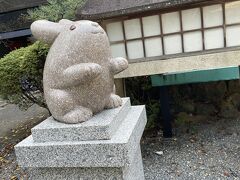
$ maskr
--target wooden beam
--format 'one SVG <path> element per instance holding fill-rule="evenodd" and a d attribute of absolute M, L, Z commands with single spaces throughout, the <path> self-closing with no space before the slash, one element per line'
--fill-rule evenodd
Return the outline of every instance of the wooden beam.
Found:
<path fill-rule="evenodd" d="M 240 64 L 240 50 L 238 49 L 239 50 L 235 50 L 223 52 L 207 54 L 191 55 L 184 57 L 178 57 L 162 60 L 157 60 L 144 62 L 134 63 L 130 63 L 128 69 L 116 75 L 115 78 L 124 78 L 142 76 L 146 76 L 158 74 L 175 73 L 195 71 L 200 70 L 204 70 L 224 68 L 228 67 L 239 66 Z"/>
<path fill-rule="evenodd" d="M 32 34 L 30 29 L 26 29 L 24 30 L 14 31 L 12 32 L 0 33 L 0 40 L 9 39 L 19 37 L 28 36 Z"/>
<path fill-rule="evenodd" d="M 181 84 L 196 83 L 207 82 L 225 80 L 239 79 L 240 78 L 239 71 L 239 67 L 227 67 L 229 68 L 224 68 L 208 70 L 204 70 L 188 72 L 173 74 L 159 75 L 155 75 L 151 76 L 151 78 L 152 86 L 156 87 L 161 86 L 178 85 Z"/>

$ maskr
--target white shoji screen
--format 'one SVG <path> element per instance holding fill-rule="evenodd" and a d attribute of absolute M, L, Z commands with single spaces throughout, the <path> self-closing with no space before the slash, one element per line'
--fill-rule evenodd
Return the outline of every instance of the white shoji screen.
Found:
<path fill-rule="evenodd" d="M 240 1 L 236 1 L 234 2 L 226 3 L 225 5 L 226 23 L 227 24 L 226 31 L 226 36 L 227 46 L 229 47 L 236 46 L 240 46 L 240 10 Z"/>
<path fill-rule="evenodd" d="M 231 47 L 240 46 L 240 1 L 226 2 L 207 6 L 196 7 L 191 9 L 190 8 L 162 14 L 158 14 L 142 17 L 108 23 L 106 26 L 106 30 L 110 41 L 112 53 L 114 57 L 121 56 L 130 59 L 137 59 L 157 57 L 168 55 L 191 52 L 196 52 Z"/>

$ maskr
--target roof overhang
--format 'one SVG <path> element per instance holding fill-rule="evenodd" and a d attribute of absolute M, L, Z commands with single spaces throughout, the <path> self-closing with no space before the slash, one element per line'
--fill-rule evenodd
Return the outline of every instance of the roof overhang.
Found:
<path fill-rule="evenodd" d="M 12 11 L 16 11 L 17 10 L 30 8 L 34 7 L 44 4 L 48 3 L 47 2 L 47 0 L 2 0 L 1 3 L 0 9 L 0 13 L 4 13 Z"/>
<path fill-rule="evenodd" d="M 88 0 L 85 5 L 81 8 L 78 9 L 76 15 L 78 19 L 100 20 L 113 18 L 117 17 L 137 14 L 144 13 L 152 11 L 157 11 L 161 10 L 162 11 L 170 9 L 183 7 L 191 5 L 192 6 L 196 6 L 205 3 L 211 3 L 218 2 L 220 1 L 218 0 L 213 0 L 209 2 L 209 0 L 131 0 L 131 2 L 128 0 Z"/>
<path fill-rule="evenodd" d="M 30 29 L 23 29 L 25 30 L 21 30 L 10 32 L 0 33 L 0 40 L 9 39 L 18 37 L 29 36 L 32 34 Z"/>

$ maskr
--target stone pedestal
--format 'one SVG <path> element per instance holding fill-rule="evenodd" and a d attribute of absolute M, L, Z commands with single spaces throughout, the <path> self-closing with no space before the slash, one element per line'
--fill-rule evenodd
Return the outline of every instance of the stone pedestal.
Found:
<path fill-rule="evenodd" d="M 140 146 L 140 141 L 146 122 L 146 112 L 144 106 L 131 106 L 129 98 L 123 98 L 123 104 L 121 107 L 104 111 L 96 115 L 88 121 L 80 124 L 65 124 L 57 122 L 50 117 L 32 129 L 32 135 L 27 138 L 15 146 L 15 150 L 18 162 L 21 167 L 26 168 L 30 175 L 30 179 L 39 180 L 58 179 L 56 180 L 75 179 L 106 179 L 143 180 L 144 176 Z"/>

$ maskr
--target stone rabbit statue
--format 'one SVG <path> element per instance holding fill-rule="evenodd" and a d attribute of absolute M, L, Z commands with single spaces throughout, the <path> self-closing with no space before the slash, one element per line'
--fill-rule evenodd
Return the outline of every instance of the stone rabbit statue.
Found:
<path fill-rule="evenodd" d="M 43 82 L 45 99 L 52 116 L 58 121 L 66 123 L 78 123 L 86 121 L 92 117 L 96 113 L 100 112 L 106 108 L 114 108 L 120 106 L 122 102 L 121 98 L 114 94 L 114 75 L 124 70 L 128 67 L 128 61 L 123 58 L 112 58 L 111 55 L 110 47 L 107 35 L 99 24 L 91 21 L 83 20 L 74 22 L 69 20 L 64 19 L 56 23 L 44 20 L 35 21 L 31 26 L 32 33 L 35 38 L 51 45 L 51 47 L 46 60 L 44 69 Z"/>

